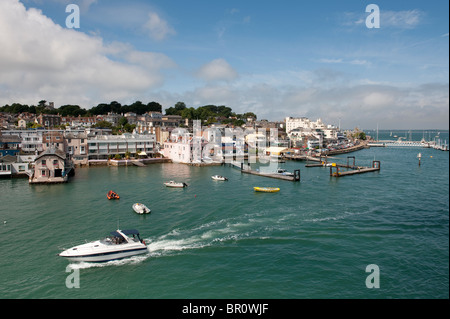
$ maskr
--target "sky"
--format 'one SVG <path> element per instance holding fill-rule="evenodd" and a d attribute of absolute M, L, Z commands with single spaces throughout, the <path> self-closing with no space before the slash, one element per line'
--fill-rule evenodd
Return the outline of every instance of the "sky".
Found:
<path fill-rule="evenodd" d="M 42 100 L 54 102 L 56 107 L 67 104 L 75 104 L 87 109 L 102 103 L 117 101 L 123 104 L 157 101 L 166 109 L 181 101 L 191 108 L 211 104 L 229 106 L 237 113 L 254 112 L 260 120 L 283 121 L 287 116 L 317 119 L 346 128 L 381 129 L 449 129 L 449 4 L 447 0 L 418 1 L 382 1 L 332 0 L 314 1 L 292 0 L 242 0 L 238 1 L 174 0 L 0 0 L 0 105 L 19 103 L 35 105 Z M 379 28 L 370 28 L 376 21 L 375 11 L 365 10 L 370 3 L 379 7 Z M 71 3 L 79 7 L 79 27 L 73 24 L 76 11 L 66 9 Z"/>

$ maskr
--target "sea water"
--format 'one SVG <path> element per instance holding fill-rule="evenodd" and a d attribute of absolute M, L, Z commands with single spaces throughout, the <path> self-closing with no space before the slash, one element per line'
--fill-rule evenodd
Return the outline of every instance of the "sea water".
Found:
<path fill-rule="evenodd" d="M 304 162 L 289 161 L 280 166 L 290 171 L 301 169 L 301 182 L 292 182 L 244 174 L 237 169 L 227 166 L 196 167 L 180 164 L 154 164 L 143 167 L 102 167 L 78 168 L 68 184 L 50 185 L 29 185 L 26 179 L 0 179 L 0 298 L 210 298 L 272 298 L 281 299 L 322 298 L 449 298 L 449 153 L 432 149 L 404 148 L 373 148 L 337 156 L 329 160 L 345 164 L 348 156 L 355 156 L 357 165 L 370 166 L 373 160 L 381 161 L 381 171 L 337 178 L 329 177 L 329 167 L 306 167 Z M 71 263 L 57 255 L 65 248 L 102 238 L 117 229 L 138 229 L 148 245 L 148 254 L 104 263 Z M 130 206 L 141 201 L 153 211 L 147 215 L 137 215 Z M 166 188 L 163 183 L 171 180 L 186 182 L 189 186 L 183 189 Z M 280 187 L 279 193 L 256 193 L 253 186 Z M 112 189 L 120 195 L 120 200 L 107 200 L 106 193 Z M 215 173 L 229 178 L 226 182 L 210 179 Z M 367 285 L 376 274 L 379 283 L 378 288 Z M 78 286 L 70 285 L 68 279 L 76 274 Z M 378 274 L 365 270 L 370 265 L 377 265 Z M 419 151 L 422 155 L 420 167 L 417 158 Z"/>

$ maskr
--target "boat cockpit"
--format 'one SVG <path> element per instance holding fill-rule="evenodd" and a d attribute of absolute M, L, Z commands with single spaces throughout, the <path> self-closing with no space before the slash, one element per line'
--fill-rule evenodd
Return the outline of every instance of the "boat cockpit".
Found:
<path fill-rule="evenodd" d="M 118 245 L 128 243 L 137 242 L 141 242 L 142 244 L 142 241 L 137 230 L 127 230 L 121 231 L 120 230 L 116 231 L 110 232 L 111 236 L 104 238 L 106 239 L 101 240 L 102 243 L 108 245 Z M 128 236 L 131 235 L 133 236 Z"/>

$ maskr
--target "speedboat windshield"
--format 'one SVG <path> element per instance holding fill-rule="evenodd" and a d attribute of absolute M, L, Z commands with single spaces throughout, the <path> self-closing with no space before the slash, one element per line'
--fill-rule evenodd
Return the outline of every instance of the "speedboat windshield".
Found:
<path fill-rule="evenodd" d="M 120 236 L 110 236 L 103 239 L 100 242 L 107 245 L 115 245 L 127 243 L 127 242 L 124 237 Z"/>

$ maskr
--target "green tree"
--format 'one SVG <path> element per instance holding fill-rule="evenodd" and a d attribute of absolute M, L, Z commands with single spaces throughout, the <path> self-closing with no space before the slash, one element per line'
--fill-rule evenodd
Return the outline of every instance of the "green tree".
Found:
<path fill-rule="evenodd" d="M 111 128 L 113 127 L 112 123 L 111 123 L 107 121 L 101 121 L 97 122 L 94 126 L 96 128 Z"/>
<path fill-rule="evenodd" d="M 63 105 L 58 109 L 58 113 L 62 116 L 82 116 L 86 115 L 87 111 L 84 109 L 80 108 L 80 106 L 76 105 Z"/>
<path fill-rule="evenodd" d="M 128 119 L 125 117 L 121 117 L 118 122 L 119 125 L 122 129 L 127 123 L 128 125 Z"/>
<path fill-rule="evenodd" d="M 358 138 L 362 140 L 366 140 L 366 136 L 365 132 L 359 132 L 358 137 Z"/>
<path fill-rule="evenodd" d="M 147 104 L 147 112 L 162 112 L 162 105 L 154 101 Z"/>

